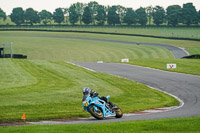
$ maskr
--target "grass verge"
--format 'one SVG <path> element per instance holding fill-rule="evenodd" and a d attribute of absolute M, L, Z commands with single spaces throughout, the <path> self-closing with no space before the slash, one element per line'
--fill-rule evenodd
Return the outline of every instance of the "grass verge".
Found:
<path fill-rule="evenodd" d="M 200 117 L 192 117 L 188 118 L 178 118 L 168 119 L 141 121 L 136 121 L 120 122 L 112 123 L 92 124 L 85 124 L 65 125 L 33 125 L 29 126 L 13 127 L 0 127 L 0 132 L 6 133 L 10 132 L 15 133 L 15 132 L 26 133 L 27 131 L 30 133 L 34 133 L 38 132 L 43 133 L 51 133 L 55 132 L 64 133 L 68 132 L 75 133 L 85 133 L 83 132 L 91 133 L 95 132 L 96 133 L 108 132 L 109 133 L 125 133 L 123 132 L 132 133 L 183 133 L 199 133 L 200 131 Z"/>
<path fill-rule="evenodd" d="M 198 59 L 164 59 L 166 60 L 158 59 L 141 59 L 137 60 L 138 59 L 134 60 L 130 60 L 130 62 L 129 64 L 137 65 L 147 67 L 159 69 L 167 71 L 183 73 L 196 75 L 200 75 L 200 60 Z M 167 64 L 176 64 L 177 66 L 177 68 L 175 69 L 167 69 Z"/>

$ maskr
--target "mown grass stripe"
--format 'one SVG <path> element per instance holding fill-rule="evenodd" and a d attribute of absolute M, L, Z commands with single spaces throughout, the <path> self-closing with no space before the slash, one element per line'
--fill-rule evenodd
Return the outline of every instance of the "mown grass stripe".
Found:
<path fill-rule="evenodd" d="M 1 59 L 0 62 L 0 68 L 1 78 L 0 82 L 1 86 L 2 89 L 15 87 L 18 86 L 18 87 L 23 86 L 29 85 L 33 84 L 37 82 L 35 78 L 25 71 L 19 66 L 16 64 L 15 64 L 14 60 L 8 59 L 9 60 L 5 59 Z"/>

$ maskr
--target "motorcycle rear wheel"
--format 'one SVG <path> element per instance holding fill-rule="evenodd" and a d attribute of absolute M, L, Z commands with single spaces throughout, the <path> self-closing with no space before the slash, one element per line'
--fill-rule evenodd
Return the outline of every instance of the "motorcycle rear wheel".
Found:
<path fill-rule="evenodd" d="M 95 105 L 91 106 L 90 105 L 89 110 L 90 114 L 97 119 L 100 120 L 104 119 L 103 113 L 101 109 L 98 107 L 96 106 L 96 108 L 98 108 L 98 112 L 97 110 L 96 112 L 93 106 L 95 106 Z"/>

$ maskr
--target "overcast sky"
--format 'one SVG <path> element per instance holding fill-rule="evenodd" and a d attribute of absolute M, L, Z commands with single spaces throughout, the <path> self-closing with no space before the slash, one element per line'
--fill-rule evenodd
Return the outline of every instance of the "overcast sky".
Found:
<path fill-rule="evenodd" d="M 30 7 L 39 12 L 44 9 L 53 13 L 55 10 L 55 9 L 60 7 L 63 8 L 69 7 L 72 4 L 78 2 L 84 3 L 88 3 L 91 1 L 95 1 L 102 5 L 111 5 L 109 6 L 116 5 L 121 5 L 125 7 L 130 7 L 134 9 L 134 10 L 139 8 L 140 7 L 146 7 L 151 5 L 154 6 L 158 5 L 164 7 L 165 9 L 170 5 L 178 5 L 182 6 L 184 2 L 185 3 L 192 2 L 194 6 L 195 6 L 197 10 L 200 10 L 200 0 L 0 0 L 0 8 L 5 11 L 7 15 L 11 15 L 9 14 L 11 13 L 13 8 L 20 7 L 22 7 L 24 10 Z"/>

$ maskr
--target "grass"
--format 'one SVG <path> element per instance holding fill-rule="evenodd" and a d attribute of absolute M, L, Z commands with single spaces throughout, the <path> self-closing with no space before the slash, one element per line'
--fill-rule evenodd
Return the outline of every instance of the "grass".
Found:
<path fill-rule="evenodd" d="M 2 40 L 11 41 L 13 36 L 19 38 L 19 36 L 25 36 L 23 35 L 30 36 L 37 36 L 35 35 L 47 36 L 52 37 L 50 36 L 64 37 L 62 36 L 79 37 L 93 38 L 104 39 L 115 40 L 126 41 L 141 42 L 154 43 L 158 43 L 171 45 L 184 48 L 198 47 L 200 46 L 200 42 L 196 41 L 177 40 L 163 39 L 154 38 L 146 37 L 138 37 L 130 36 L 112 35 L 95 34 L 83 33 L 76 33 L 70 32 L 72 33 L 61 32 L 63 33 L 57 32 L 31 32 L 13 31 L 0 31 L 0 35 L 5 38 L 6 37 L 12 37 L 8 39 L 4 39 Z"/>
<path fill-rule="evenodd" d="M 61 27 L 63 28 L 53 28 L 53 29 L 71 30 L 80 31 L 88 31 L 101 32 L 118 33 L 132 34 L 147 35 L 161 36 L 166 37 L 191 38 L 200 38 L 200 28 L 172 28 L 166 27 L 168 28 L 162 27 L 158 27 L 150 28 L 152 27 L 147 28 L 141 27 L 124 27 L 120 28 L 116 27 L 106 28 L 99 27 L 101 28 L 93 27 L 89 28 L 91 27 L 80 28 L 80 27 L 75 28 L 73 27 L 65 28 Z M 52 28 L 48 28 L 48 29 L 52 29 Z"/>
<path fill-rule="evenodd" d="M 200 54 L 200 47 L 187 47 L 186 50 L 192 55 L 196 54 Z"/>
<path fill-rule="evenodd" d="M 30 133 L 34 133 L 38 132 L 43 133 L 51 133 L 56 132 L 63 133 L 67 132 L 76 133 L 85 133 L 83 132 L 92 133 L 94 132 L 99 133 L 105 132 L 112 133 L 125 133 L 123 132 L 132 133 L 199 133 L 200 131 L 200 117 L 191 117 L 187 118 L 178 118 L 157 120 L 139 121 L 118 122 L 114 123 L 91 124 L 85 124 L 65 125 L 33 125 L 29 126 L 11 127 L 0 127 L 0 132 L 6 133 L 9 132 L 15 133 L 16 132 L 26 133 L 27 131 Z"/>
<path fill-rule="evenodd" d="M 159 69 L 166 70 L 166 64 L 172 62 L 178 64 L 178 68 L 172 71 L 194 74 L 200 75 L 199 64 L 199 60 L 180 60 L 175 59 L 170 52 L 165 49 L 157 47 L 149 46 L 145 46 L 126 44 L 120 44 L 108 42 L 103 42 L 84 40 L 58 38 L 67 36 L 74 37 L 82 37 L 83 34 L 69 33 L 58 33 L 36 32 L 0 32 L 0 39 L 4 42 L 11 40 L 14 42 L 14 53 L 22 53 L 28 55 L 29 59 L 49 60 L 72 61 L 95 62 L 99 60 L 103 60 L 105 62 L 119 62 L 123 58 L 129 58 L 132 64 L 155 68 Z M 180 41 L 165 39 L 158 39 L 135 37 L 127 37 L 107 35 L 108 36 L 102 35 L 84 34 L 84 37 L 93 38 L 113 39 L 124 41 L 135 41 L 142 40 L 145 42 L 152 42 L 170 44 L 175 44 L 179 46 L 185 47 L 191 54 L 198 54 L 198 48 L 200 44 L 199 42 L 189 41 Z M 39 35 L 44 37 L 30 37 Z M 58 37 L 56 38 L 49 38 L 51 37 Z"/>
<path fill-rule="evenodd" d="M 77 39 L 63 38 L 64 37 L 83 37 L 83 34 L 77 33 L 65 33 L 33 32 L 17 32 L 10 31 L 6 32 L 0 32 L 0 40 L 3 42 L 9 42 L 11 39 L 14 43 L 14 53 L 20 53 L 28 55 L 28 59 L 39 60 L 51 60 L 68 61 L 91 62 L 95 62 L 101 60 L 105 62 L 119 62 L 123 58 L 129 58 L 132 64 L 166 70 L 166 63 L 177 63 L 177 68 L 170 71 L 172 71 L 200 75 L 199 64 L 200 64 L 199 60 L 174 59 L 173 55 L 167 50 L 163 48 L 151 46 L 140 45 L 122 44 L 118 43 L 104 42 L 88 40 L 81 40 Z M 146 42 L 168 44 L 173 45 L 178 47 L 182 47 L 189 51 L 192 54 L 198 54 L 199 52 L 200 42 L 163 39 L 136 37 L 118 36 L 108 35 L 88 34 L 84 34 L 84 37 L 89 38 L 109 39 L 113 40 L 142 42 Z M 37 36 L 43 36 L 41 37 L 35 37 Z"/>
<path fill-rule="evenodd" d="M 83 34 L 67 33 L 58 33 L 36 32 L 0 32 L 0 40 L 3 42 L 9 42 L 11 39 L 14 44 L 14 53 L 22 53 L 28 55 L 28 59 L 51 60 L 70 61 L 74 61 L 95 62 L 99 60 L 103 60 L 105 62 L 111 62 L 115 61 L 115 62 L 119 61 L 123 58 L 162 58 L 174 58 L 172 54 L 167 50 L 163 48 L 148 46 L 125 44 L 107 42 L 103 42 L 97 41 L 73 39 L 67 38 L 61 38 L 68 36 L 74 37 L 75 36 L 82 37 Z M 92 37 L 102 38 L 106 37 L 105 35 L 100 37 L 97 35 Z M 86 34 L 85 37 L 92 35 L 93 34 Z M 42 35 L 44 37 L 38 37 Z"/>
<path fill-rule="evenodd" d="M 83 27 L 79 26 L 75 27 L 71 26 L 66 27 L 62 26 L 59 28 L 51 26 L 46 26 L 46 28 L 44 27 L 45 28 L 38 27 L 40 28 L 30 28 L 33 29 L 39 29 L 56 30 L 65 30 L 82 31 L 100 32 L 115 33 L 133 34 L 145 35 L 149 35 L 165 37 L 170 37 L 183 38 L 187 38 L 200 39 L 200 28 L 187 28 L 189 27 L 184 28 L 166 27 L 129 27 L 94 27 L 96 26 L 88 27 L 87 26 Z"/>
<path fill-rule="evenodd" d="M 169 71 L 183 73 L 191 74 L 196 75 L 200 75 L 200 60 L 198 59 L 164 59 L 166 60 L 160 59 L 134 59 L 136 60 L 132 59 L 134 60 L 130 60 L 129 64 L 137 65 L 142 66 L 153 68 Z M 176 64 L 177 66 L 177 68 L 175 69 L 167 69 L 167 64 Z"/>
<path fill-rule="evenodd" d="M 88 117 L 90 113 L 83 112 L 81 98 L 82 100 L 82 87 L 89 86 L 101 95 L 111 95 L 111 101 L 121 107 L 125 113 L 129 112 L 133 112 L 146 109 L 160 107 L 176 105 L 178 104 L 177 100 L 167 95 L 155 90 L 153 90 L 141 84 L 132 81 L 102 73 L 91 72 L 85 69 L 68 64 L 64 62 L 35 60 L 21 60 L 1 59 L 0 62 L 1 76 L 7 78 L 0 78 L 0 122 L 6 122 L 21 121 L 20 119 L 23 113 L 26 113 L 26 120 L 29 121 L 48 120 L 48 119 Z"/>

